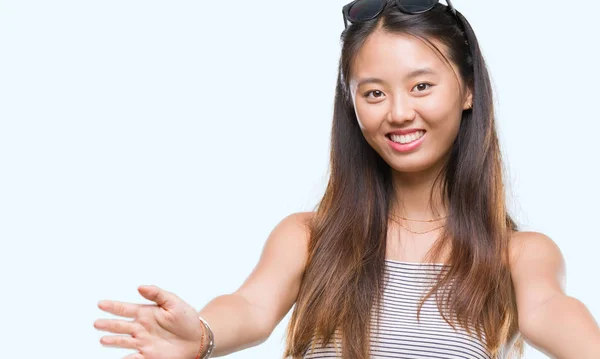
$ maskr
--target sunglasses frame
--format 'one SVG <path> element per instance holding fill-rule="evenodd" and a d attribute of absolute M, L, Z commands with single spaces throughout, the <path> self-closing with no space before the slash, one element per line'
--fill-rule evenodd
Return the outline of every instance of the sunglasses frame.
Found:
<path fill-rule="evenodd" d="M 351 8 L 358 2 L 364 0 L 354 0 L 344 6 L 342 10 L 344 23 L 346 30 L 348 26 L 348 22 L 355 23 L 349 19 L 349 13 Z M 401 4 L 402 0 L 395 0 L 395 5 L 399 8 L 401 12 L 408 14 L 418 14 L 426 12 L 434 8 L 439 2 L 439 0 L 434 3 L 431 7 L 422 11 L 414 12 L 407 11 Z M 380 0 L 381 4 L 380 8 L 374 15 L 369 18 L 358 21 L 356 22 L 364 22 L 375 18 L 380 15 L 387 5 L 389 1 L 385 0 Z M 446 0 L 448 7 L 455 17 L 456 16 L 458 18 L 456 10 L 453 6 L 451 0 Z"/>

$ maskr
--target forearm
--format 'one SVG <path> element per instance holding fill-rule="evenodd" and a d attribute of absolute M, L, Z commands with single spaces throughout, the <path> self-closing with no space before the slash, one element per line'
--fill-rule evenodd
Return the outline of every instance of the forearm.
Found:
<path fill-rule="evenodd" d="M 527 325 L 522 330 L 529 344 L 553 358 L 562 359 L 585 359 L 600 358 L 600 329 L 591 314 L 582 302 L 572 297 L 560 295 L 544 304 L 533 313 L 526 321 Z"/>
<path fill-rule="evenodd" d="M 199 311 L 199 315 L 203 317 L 209 324 L 214 334 L 215 349 L 213 352 L 212 357 L 224 356 L 233 352 L 257 345 L 265 341 L 271 333 L 264 323 L 266 319 L 260 316 L 260 311 L 243 297 L 235 294 L 228 294 L 214 298 Z"/>

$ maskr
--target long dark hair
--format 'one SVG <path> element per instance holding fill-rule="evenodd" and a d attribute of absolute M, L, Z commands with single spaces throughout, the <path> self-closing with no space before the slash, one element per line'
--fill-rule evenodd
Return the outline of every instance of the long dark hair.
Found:
<path fill-rule="evenodd" d="M 483 341 L 492 356 L 498 355 L 501 347 L 511 338 L 517 338 L 513 353 L 522 356 L 524 340 L 519 336 L 516 302 L 508 260 L 509 237 L 518 228 L 506 210 L 501 156 L 495 123 L 492 91 L 488 72 L 475 35 L 468 21 L 458 12 L 461 25 L 445 5 L 438 4 L 430 11 L 415 15 L 404 14 L 390 1 L 383 14 L 374 20 L 349 26 L 341 35 L 342 47 L 335 97 L 331 143 L 330 178 L 324 195 L 310 224 L 309 255 L 301 286 L 288 329 L 285 357 L 301 358 L 311 342 L 325 344 L 339 334 L 342 340 L 342 357 L 346 359 L 369 359 L 371 310 L 382 296 L 389 211 L 392 204 L 394 191 L 391 168 L 366 141 L 359 127 L 351 99 L 349 84 L 352 63 L 358 51 L 370 34 L 379 29 L 392 33 L 409 34 L 428 43 L 446 59 L 458 67 L 460 76 L 473 92 L 473 110 L 463 112 L 460 129 L 443 170 L 434 182 L 441 188 L 448 211 L 448 220 L 440 238 L 428 253 L 427 259 L 438 258 L 443 248 L 451 248 L 447 271 L 441 271 L 436 284 L 423 300 L 436 293 L 436 302 L 446 321 L 453 327 L 457 324 Z M 431 41 L 436 38 L 448 51 L 441 51 Z M 451 285 L 452 290 L 435 293 L 440 289 Z"/>

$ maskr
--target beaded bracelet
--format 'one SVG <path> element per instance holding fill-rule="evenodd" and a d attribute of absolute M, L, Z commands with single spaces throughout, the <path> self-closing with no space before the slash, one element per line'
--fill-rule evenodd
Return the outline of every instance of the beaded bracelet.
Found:
<path fill-rule="evenodd" d="M 200 356 L 203 351 L 204 343 L 205 329 L 202 329 L 202 332 L 200 348 L 197 355 L 195 359 L 200 359 Z"/>
<path fill-rule="evenodd" d="M 204 334 L 204 330 L 203 330 L 201 347 L 195 359 L 209 359 L 214 349 L 214 339 L 212 330 L 208 323 L 203 318 L 199 316 L 199 318 L 208 334 L 208 345 L 206 354 L 201 358 L 200 356 L 201 356 L 203 350 Z"/>

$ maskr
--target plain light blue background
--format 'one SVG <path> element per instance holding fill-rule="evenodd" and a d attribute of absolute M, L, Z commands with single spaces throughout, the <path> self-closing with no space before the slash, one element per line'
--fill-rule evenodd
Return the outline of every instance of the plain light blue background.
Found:
<path fill-rule="evenodd" d="M 93 321 L 107 316 L 95 306 L 102 298 L 144 303 L 136 289 L 139 284 L 157 284 L 200 308 L 216 295 L 233 292 L 253 269 L 269 231 L 287 214 L 312 209 L 325 187 L 329 138 L 342 18 L 341 8 L 347 1 L 128 1 L 37 1 L 0 1 L 0 274 L 2 315 L 0 357 L 17 359 L 40 355 L 50 358 L 121 358 L 132 351 L 101 347 Z M 576 11 L 562 9 L 564 2 L 491 1 L 455 0 L 454 5 L 469 19 L 479 39 L 492 74 L 512 211 L 524 229 L 545 232 L 559 244 L 567 261 L 568 293 L 584 301 L 596 319 L 600 319 L 598 204 L 600 200 L 598 159 L 600 56 L 596 50 L 598 1 L 579 0 Z M 265 344 L 229 356 L 233 358 L 279 358 L 283 350 L 283 337 L 289 314 Z M 528 359 L 546 357 L 529 348 Z"/>

